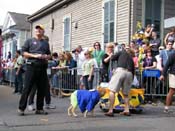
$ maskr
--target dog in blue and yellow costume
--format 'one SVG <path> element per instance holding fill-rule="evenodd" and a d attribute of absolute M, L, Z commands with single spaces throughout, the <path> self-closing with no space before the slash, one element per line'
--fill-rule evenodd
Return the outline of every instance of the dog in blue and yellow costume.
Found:
<path fill-rule="evenodd" d="M 89 111 L 90 112 L 91 112 L 93 116 L 94 114 L 94 109 L 97 104 L 100 100 L 103 95 L 104 97 L 104 95 L 106 91 L 104 88 L 99 87 L 95 90 L 96 89 L 90 90 L 77 90 L 72 93 L 70 99 L 70 104 L 71 104 L 69 108 L 68 109 L 68 116 L 72 116 L 76 117 L 78 115 L 75 112 L 75 110 L 77 107 L 78 106 L 80 110 L 84 115 L 84 117 L 86 117 Z"/>

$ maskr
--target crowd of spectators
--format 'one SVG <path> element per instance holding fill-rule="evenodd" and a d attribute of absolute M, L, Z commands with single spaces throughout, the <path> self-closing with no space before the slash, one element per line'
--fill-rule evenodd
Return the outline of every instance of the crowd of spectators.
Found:
<path fill-rule="evenodd" d="M 72 69 L 77 68 L 77 78 L 80 82 L 78 88 L 83 89 L 90 89 L 94 88 L 92 83 L 94 79 L 94 68 L 100 68 L 100 75 L 99 82 L 109 82 L 112 72 L 111 56 L 115 53 L 115 49 L 120 47 L 116 46 L 118 45 L 126 50 L 130 50 L 132 54 L 134 63 L 136 69 L 139 69 L 140 65 L 142 65 L 142 70 L 153 69 L 157 69 L 162 72 L 167 60 L 168 60 L 169 55 L 175 51 L 173 47 L 174 42 L 175 38 L 175 28 L 172 28 L 165 38 L 162 43 L 156 32 L 152 26 L 148 25 L 143 32 L 147 40 L 139 44 L 135 40 L 131 40 L 130 43 L 110 43 L 106 44 L 104 50 L 103 49 L 100 42 L 96 42 L 92 44 L 92 47 L 84 47 L 84 48 L 80 45 L 76 47 L 73 51 L 56 52 L 52 53 L 52 59 L 48 63 L 48 67 L 52 69 L 52 72 L 57 72 L 52 75 L 50 83 L 51 87 L 52 95 L 58 95 L 59 89 L 59 71 L 63 71 L 67 69 Z M 16 61 L 17 61 L 17 57 L 13 58 L 10 52 L 9 53 L 6 60 L 1 60 L 2 74 L 2 79 L 6 69 L 14 69 Z M 139 60 L 139 54 L 141 49 L 143 49 L 142 61 Z M 144 86 L 143 84 L 139 86 Z"/>

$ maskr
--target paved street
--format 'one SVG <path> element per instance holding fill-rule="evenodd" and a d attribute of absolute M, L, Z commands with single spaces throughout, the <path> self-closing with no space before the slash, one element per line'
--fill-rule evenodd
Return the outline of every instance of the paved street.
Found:
<path fill-rule="evenodd" d="M 66 131 L 70 130 L 83 131 L 100 131 L 105 130 L 116 131 L 174 131 L 175 125 L 175 113 L 171 112 L 170 114 L 163 114 L 163 105 L 156 106 L 146 105 L 143 114 L 134 114 L 130 117 L 126 117 L 115 114 L 115 118 L 109 118 L 104 116 L 104 113 L 100 110 L 98 106 L 96 107 L 95 114 L 97 116 L 93 117 L 83 118 L 81 113 L 78 113 L 79 116 L 77 118 L 67 117 L 67 108 L 69 105 L 69 98 L 53 98 L 53 103 L 58 107 L 54 110 L 48 110 L 49 115 L 45 116 L 41 115 L 36 115 L 32 112 L 26 112 L 26 116 L 18 116 L 16 112 L 18 104 L 19 96 L 12 94 L 13 90 L 11 87 L 0 86 L 0 131 L 29 131 L 33 130 L 34 131 L 59 131 L 63 130 Z M 175 107 L 173 107 L 173 108 L 175 112 Z"/>

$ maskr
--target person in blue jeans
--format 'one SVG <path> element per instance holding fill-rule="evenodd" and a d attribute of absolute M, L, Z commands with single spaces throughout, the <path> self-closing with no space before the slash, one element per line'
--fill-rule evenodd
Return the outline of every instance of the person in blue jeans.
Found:
<path fill-rule="evenodd" d="M 16 61 L 14 66 L 15 70 L 15 88 L 14 93 L 18 93 L 21 94 L 22 93 L 23 85 L 23 76 L 22 65 L 24 64 L 24 60 L 22 56 L 20 51 L 18 49 L 16 52 Z"/>
<path fill-rule="evenodd" d="M 85 60 L 82 66 L 83 72 L 83 76 L 81 77 L 81 81 L 82 79 L 85 87 L 85 89 L 90 90 L 88 89 L 93 89 L 93 85 L 94 73 L 94 63 L 95 65 L 94 60 L 93 58 L 92 60 L 92 56 L 90 51 L 86 51 L 84 54 L 86 59 Z"/>

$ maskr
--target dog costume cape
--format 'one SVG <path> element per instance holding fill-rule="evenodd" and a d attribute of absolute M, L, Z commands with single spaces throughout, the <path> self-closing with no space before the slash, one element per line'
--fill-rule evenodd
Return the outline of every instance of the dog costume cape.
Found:
<path fill-rule="evenodd" d="M 98 91 L 96 90 L 89 90 L 91 91 L 85 90 L 77 90 L 77 99 L 78 105 L 82 113 L 85 112 L 86 109 L 88 112 L 92 111 L 93 108 L 94 110 L 95 105 L 99 102 L 100 98 L 100 95 Z"/>

